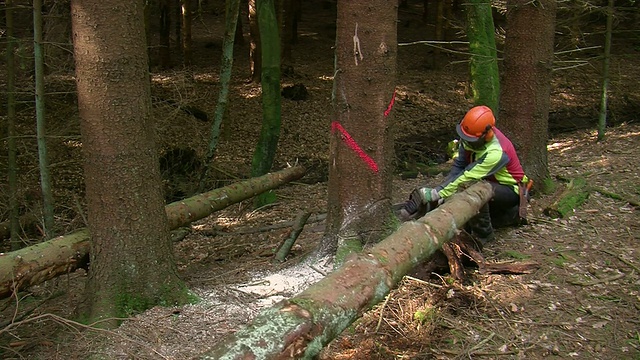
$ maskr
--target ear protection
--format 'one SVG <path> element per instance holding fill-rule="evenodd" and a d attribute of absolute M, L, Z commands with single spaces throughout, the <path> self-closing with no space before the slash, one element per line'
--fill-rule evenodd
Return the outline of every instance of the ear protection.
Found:
<path fill-rule="evenodd" d="M 482 135 L 481 138 L 483 138 L 485 143 L 490 141 L 492 140 L 494 136 L 494 132 L 491 125 L 487 125 L 485 128 L 485 130 Z"/>

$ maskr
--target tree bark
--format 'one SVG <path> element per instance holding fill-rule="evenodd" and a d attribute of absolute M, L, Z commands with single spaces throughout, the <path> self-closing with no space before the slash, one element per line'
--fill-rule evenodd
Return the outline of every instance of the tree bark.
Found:
<path fill-rule="evenodd" d="M 171 20 L 171 0 L 159 0 L 159 16 L 160 20 L 159 33 L 160 44 L 159 49 L 159 61 L 161 69 L 169 69 L 171 62 L 171 46 L 170 42 Z"/>
<path fill-rule="evenodd" d="M 46 122 L 45 111 L 45 86 L 44 73 L 45 69 L 44 58 L 43 23 L 42 10 L 43 0 L 35 0 L 33 12 L 34 34 L 35 87 L 35 95 L 38 151 L 39 159 L 40 178 L 43 201 L 43 211 L 45 239 L 49 239 L 54 236 L 55 231 L 54 226 L 54 200 L 51 185 L 45 126 Z"/>
<path fill-rule="evenodd" d="M 258 8 L 257 10 L 260 36 L 262 65 L 261 78 L 263 118 L 261 132 L 253 155 L 251 173 L 252 177 L 260 176 L 270 171 L 274 161 L 280 135 L 281 123 L 280 58 L 280 39 L 277 19 L 273 0 L 256 0 Z M 267 193 L 256 197 L 256 207 L 263 206 L 272 201 Z"/>
<path fill-rule="evenodd" d="M 16 40 L 14 37 L 13 7 L 14 5 L 12 0 L 7 0 L 5 9 L 7 46 L 6 44 L 7 62 L 7 83 L 6 87 L 7 97 L 7 130 L 8 166 L 7 175 L 9 198 L 9 210 L 10 218 L 6 225 L 0 224 L 0 240 L 8 235 L 11 239 L 11 250 L 17 250 L 22 247 L 22 243 L 19 238 L 19 217 L 17 163 L 16 124 L 16 106 L 15 95 L 16 91 L 15 84 L 16 73 L 14 48 L 16 48 Z M 3 136 L 3 129 L 0 129 L 0 136 Z"/>
<path fill-rule="evenodd" d="M 336 59 L 333 95 L 333 115 L 331 128 L 327 231 L 318 252 L 321 257 L 333 254 L 344 240 L 345 250 L 359 242 L 363 245 L 374 244 L 391 232 L 389 224 L 392 219 L 391 198 L 392 189 L 391 178 L 393 166 L 393 146 L 394 104 L 397 62 L 397 2 L 376 0 L 372 2 L 354 1 L 338 1 L 338 11 L 335 55 Z"/>
<path fill-rule="evenodd" d="M 474 185 L 465 191 L 457 194 L 441 206 L 418 220 L 404 223 L 391 235 L 365 252 L 349 258 L 343 266 L 293 298 L 281 302 L 259 314 L 248 326 L 229 336 L 219 344 L 199 357 L 203 359 L 312 359 L 331 341 L 366 311 L 383 299 L 414 266 L 428 258 L 457 233 L 458 228 L 462 226 L 478 212 L 481 206 L 492 197 L 492 189 L 488 183 L 482 182 Z"/>
<path fill-rule="evenodd" d="M 48 241 L 0 256 L 0 298 L 8 297 L 15 291 L 19 291 L 64 274 L 72 272 L 87 265 L 88 261 L 90 235 L 88 229 L 84 228 L 70 234 L 57 237 Z M 170 229 L 175 229 L 205 217 L 232 204 L 245 200 L 265 191 L 302 177 L 305 171 L 303 167 L 294 167 L 268 174 L 261 177 L 247 180 L 191 197 L 187 199 L 169 204 L 165 208 L 167 215 Z"/>
<path fill-rule="evenodd" d="M 490 107 L 495 114 L 499 114 L 498 100 L 500 95 L 499 78 L 495 37 L 495 30 L 492 13 L 491 4 L 490 0 L 472 0 L 466 3 L 467 25 L 466 29 L 469 42 L 469 49 L 471 54 L 470 63 L 470 68 L 471 88 L 474 105 L 484 105 Z"/>
<path fill-rule="evenodd" d="M 248 13 L 250 37 L 250 80 L 255 83 L 260 82 L 262 70 L 262 61 L 261 56 L 262 48 L 260 36 L 260 31 L 258 21 L 257 0 L 248 0 Z"/>
<path fill-rule="evenodd" d="M 601 104 L 598 125 L 598 134 L 597 139 L 599 142 L 604 140 L 607 121 L 608 101 L 609 97 L 608 92 L 609 92 L 611 48 L 612 38 L 612 33 L 614 10 L 614 0 L 608 0 L 606 25 L 605 36 L 604 58 L 603 61 L 603 74 L 602 89 Z"/>
<path fill-rule="evenodd" d="M 211 162 L 214 158 L 220 133 L 220 128 L 227 109 L 229 94 L 229 85 L 232 73 L 233 64 L 234 46 L 239 15 L 240 0 L 226 0 L 225 32 L 223 38 L 223 50 L 221 59 L 220 78 L 220 90 L 219 94 L 213 122 L 211 127 L 209 144 L 204 163 L 200 179 L 199 190 L 203 192 L 206 186 L 205 182 L 211 167 Z"/>
<path fill-rule="evenodd" d="M 547 151 L 548 131 L 548 122 L 553 61 L 554 37 L 557 0 L 542 0 L 533 2 L 528 0 L 507 0 L 506 31 L 501 89 L 499 121 L 498 126 L 512 140 L 518 151 L 522 165 L 529 178 L 541 185 L 549 176 Z M 532 24 L 535 24 L 535 31 L 532 31 Z"/>
<path fill-rule="evenodd" d="M 180 0 L 181 14 L 181 31 L 183 63 L 186 66 L 190 66 L 192 61 L 192 41 L 191 24 L 192 20 L 191 5 L 191 0 Z"/>

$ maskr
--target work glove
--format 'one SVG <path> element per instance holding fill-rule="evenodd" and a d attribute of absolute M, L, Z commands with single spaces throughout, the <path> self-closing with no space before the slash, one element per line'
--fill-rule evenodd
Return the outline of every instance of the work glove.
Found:
<path fill-rule="evenodd" d="M 423 188 L 418 188 L 413 191 L 413 192 L 417 192 L 421 197 L 423 204 L 434 202 L 438 202 L 441 198 L 438 192 L 435 188 L 421 187 Z"/>
<path fill-rule="evenodd" d="M 414 214 L 420 210 L 423 206 L 428 205 L 427 212 L 431 210 L 431 205 L 434 203 L 438 204 L 441 199 L 436 189 L 425 187 L 421 187 L 413 190 L 410 195 L 408 200 L 404 203 L 404 209 L 409 215 Z"/>

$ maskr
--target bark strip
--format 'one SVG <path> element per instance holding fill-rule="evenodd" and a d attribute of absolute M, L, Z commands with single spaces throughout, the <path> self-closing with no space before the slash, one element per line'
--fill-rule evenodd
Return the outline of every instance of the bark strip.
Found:
<path fill-rule="evenodd" d="M 24 248 L 13 252 L 0 254 L 0 298 L 8 297 L 15 291 L 19 291 L 53 278 L 76 270 L 87 265 L 90 246 L 89 241 L 90 237 L 88 229 L 84 228 L 72 233 L 54 238 L 48 241 Z M 239 182 L 182 200 L 169 204 L 165 208 L 170 229 L 175 229 L 205 217 L 232 204 L 248 199 L 259 194 L 300 178 L 304 175 L 306 169 L 298 166 Z"/>
<path fill-rule="evenodd" d="M 413 267 L 431 256 L 456 234 L 459 228 L 472 218 L 492 196 L 492 189 L 488 183 L 482 182 L 474 185 L 462 193 L 457 194 L 444 204 L 418 220 L 404 223 L 391 235 L 366 251 L 348 258 L 343 266 L 295 297 L 281 302 L 259 314 L 250 324 L 229 336 L 219 344 L 200 356 L 201 359 L 312 359 L 331 341 L 366 311 L 384 298 Z"/>

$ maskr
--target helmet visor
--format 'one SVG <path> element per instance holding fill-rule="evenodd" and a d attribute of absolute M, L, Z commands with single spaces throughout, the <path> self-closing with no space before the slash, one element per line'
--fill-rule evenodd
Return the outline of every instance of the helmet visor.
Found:
<path fill-rule="evenodd" d="M 468 143 L 472 143 L 476 142 L 481 139 L 480 138 L 475 136 L 470 135 L 466 133 L 465 133 L 460 124 L 459 123 L 456 127 L 457 134 L 460 136 L 461 140 L 462 140 Z"/>

